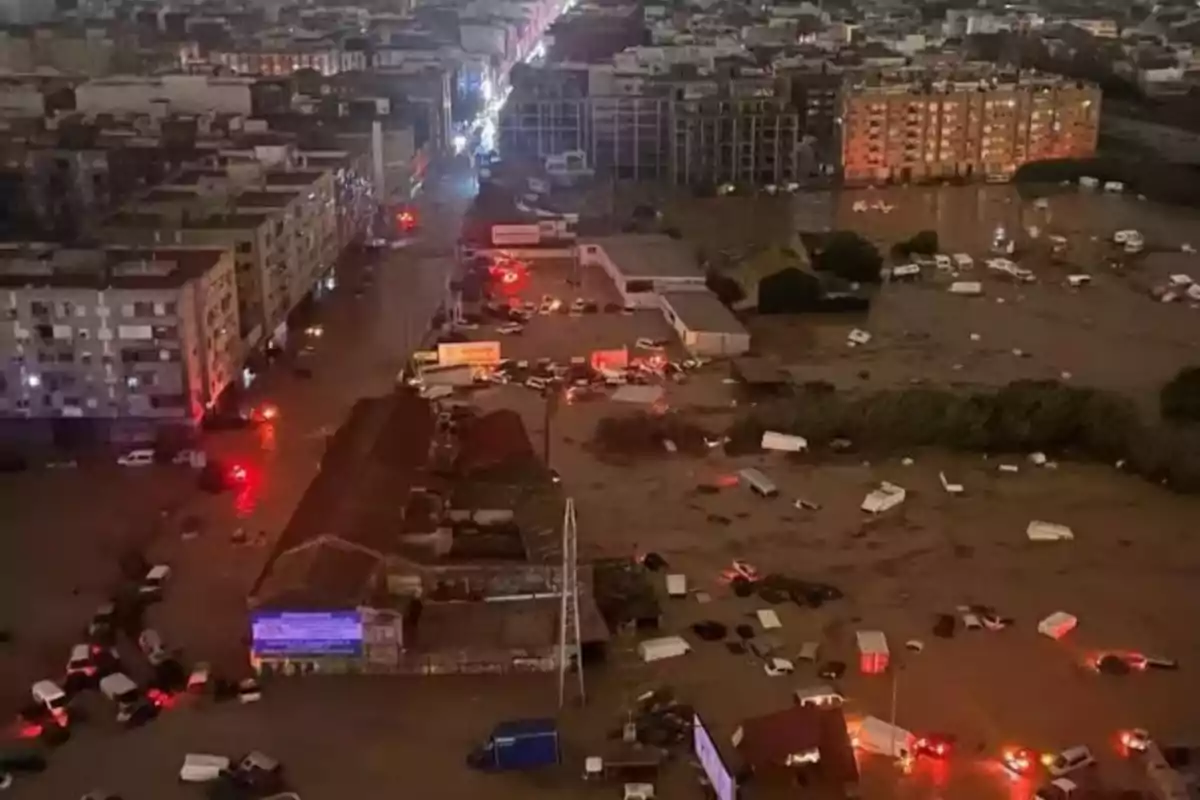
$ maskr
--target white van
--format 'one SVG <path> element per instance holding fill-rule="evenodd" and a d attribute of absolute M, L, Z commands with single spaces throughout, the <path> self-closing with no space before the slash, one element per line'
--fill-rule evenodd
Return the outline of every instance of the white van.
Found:
<path fill-rule="evenodd" d="M 110 700 L 117 704 L 118 708 L 117 720 L 122 723 L 130 720 L 135 710 L 141 701 L 141 694 L 137 685 L 125 673 L 114 673 L 101 678 L 99 686 L 101 692 Z"/>
<path fill-rule="evenodd" d="M 1058 778 L 1066 776 L 1081 769 L 1094 765 L 1096 761 L 1089 748 L 1085 746 L 1076 746 L 1067 749 L 1057 754 L 1045 764 L 1047 771 L 1052 777 Z"/>
<path fill-rule="evenodd" d="M 188 753 L 180 770 L 179 779 L 182 782 L 197 783 L 214 781 L 219 778 L 222 772 L 229 769 L 231 761 L 228 757 L 206 754 Z"/>
<path fill-rule="evenodd" d="M 687 641 L 679 636 L 669 636 L 642 641 L 638 645 L 638 654 L 645 663 L 681 656 L 690 652 L 691 648 Z"/>
<path fill-rule="evenodd" d="M 65 722 L 67 715 L 67 697 L 63 689 L 54 682 L 49 680 L 42 680 L 33 684 L 31 691 L 32 698 L 34 702 L 48 711 L 60 723 Z"/>
<path fill-rule="evenodd" d="M 154 463 L 155 454 L 153 449 L 134 449 L 118 457 L 117 462 L 118 465 L 129 467 L 135 467 L 148 466 Z"/>
<path fill-rule="evenodd" d="M 812 706 L 822 708 L 841 707 L 845 702 L 845 698 L 834 688 L 828 685 L 818 685 L 795 690 L 795 701 L 798 706 Z"/>
<path fill-rule="evenodd" d="M 778 489 L 772 481 L 759 470 L 751 468 L 747 468 L 739 471 L 738 476 L 742 483 L 747 486 L 754 492 L 759 495 L 766 498 L 774 497 L 778 495 Z"/>
<path fill-rule="evenodd" d="M 145 629 L 139 636 L 138 643 L 140 648 L 146 656 L 152 666 L 158 666 L 169 660 L 170 654 L 166 649 L 160 635 L 154 629 Z"/>

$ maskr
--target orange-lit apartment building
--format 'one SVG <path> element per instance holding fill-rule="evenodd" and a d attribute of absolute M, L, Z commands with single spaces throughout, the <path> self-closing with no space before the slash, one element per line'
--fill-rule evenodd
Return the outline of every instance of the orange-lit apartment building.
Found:
<path fill-rule="evenodd" d="M 1097 86 L 1057 77 L 1037 76 L 1022 79 L 925 82 L 899 84 L 847 85 L 842 102 L 842 170 L 846 184 L 923 181 L 954 178 L 1005 181 L 1024 163 L 1046 159 L 1089 157 L 1095 154 L 1099 127 L 1101 94 Z"/>
<path fill-rule="evenodd" d="M 325 76 L 346 72 L 364 70 L 366 66 L 365 52 L 345 50 L 335 43 L 327 41 L 270 41 L 263 43 L 255 42 L 216 51 L 209 55 L 210 63 L 224 67 L 239 75 L 274 76 L 286 76 L 303 69 L 311 69 Z"/>

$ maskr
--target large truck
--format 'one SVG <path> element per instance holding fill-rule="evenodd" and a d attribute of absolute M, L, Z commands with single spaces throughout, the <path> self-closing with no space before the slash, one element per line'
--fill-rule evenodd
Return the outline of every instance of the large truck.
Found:
<path fill-rule="evenodd" d="M 875 717 L 865 717 L 852 732 L 853 743 L 858 748 L 867 752 L 888 756 L 898 759 L 906 759 L 912 757 L 915 738 L 909 731 Z"/>
<path fill-rule="evenodd" d="M 519 771 L 536 769 L 559 763 L 561 756 L 557 727 L 554 719 L 527 719 L 506 721 L 497 724 L 483 744 L 470 753 L 467 760 L 469 766 L 482 771 Z"/>

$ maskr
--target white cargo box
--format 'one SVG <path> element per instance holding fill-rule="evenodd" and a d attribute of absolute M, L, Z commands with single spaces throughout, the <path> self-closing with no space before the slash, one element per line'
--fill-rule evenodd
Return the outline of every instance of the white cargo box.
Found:
<path fill-rule="evenodd" d="M 808 443 L 805 438 L 766 430 L 762 435 L 761 446 L 764 450 L 771 450 L 785 452 L 805 452 L 808 448 Z"/>
<path fill-rule="evenodd" d="M 668 574 L 666 577 L 666 587 L 667 595 L 674 598 L 685 597 L 687 593 L 687 582 L 686 575 L 682 574 Z"/>
<path fill-rule="evenodd" d="M 638 654 L 645 663 L 681 656 L 690 652 L 691 647 L 681 636 L 668 636 L 646 640 L 638 644 Z"/>
<path fill-rule="evenodd" d="M 1109 181 L 1104 183 L 1104 191 L 1108 192 L 1119 193 L 1124 191 L 1125 187 L 1123 183 L 1118 181 Z"/>
<path fill-rule="evenodd" d="M 864 345 L 870 342 L 872 337 L 870 333 L 857 328 L 850 331 L 847 337 L 849 343 L 856 345 Z"/>
<path fill-rule="evenodd" d="M 1036 520 L 1029 522 L 1027 529 L 1027 536 L 1030 541 L 1046 542 L 1051 541 L 1071 541 L 1075 538 L 1072 529 L 1068 526 Z"/>
<path fill-rule="evenodd" d="M 921 274 L 921 266 L 917 264 L 908 264 L 900 265 L 892 268 L 891 275 L 893 278 L 916 277 Z"/>
<path fill-rule="evenodd" d="M 961 270 L 971 269 L 974 263 L 973 259 L 969 254 L 963 253 L 955 253 L 952 257 L 954 263 L 957 268 Z"/>
<path fill-rule="evenodd" d="M 948 291 L 953 294 L 967 296 L 979 296 L 983 294 L 983 286 L 981 282 L 975 281 L 957 281 L 950 284 Z"/>
<path fill-rule="evenodd" d="M 1079 186 L 1087 188 L 1095 188 L 1099 186 L 1099 181 L 1097 178 L 1089 176 L 1083 176 L 1079 178 Z"/>
<path fill-rule="evenodd" d="M 878 718 L 869 716 L 863 719 L 855 726 L 850 729 L 853 744 L 864 751 L 888 756 L 899 759 L 909 757 L 916 740 L 911 732 Z"/>
<path fill-rule="evenodd" d="M 756 611 L 758 621 L 765 630 L 769 630 L 781 628 L 782 624 L 776 612 L 770 609 L 764 609 Z"/>
<path fill-rule="evenodd" d="M 1092 281 L 1092 276 L 1085 274 L 1074 274 L 1066 276 L 1069 286 L 1078 288 L 1091 283 Z"/>
<path fill-rule="evenodd" d="M 196 783 L 215 781 L 219 778 L 222 772 L 228 770 L 231 762 L 229 758 L 224 756 L 205 754 L 190 753 L 185 755 L 185 760 L 180 770 L 179 780 L 183 782 Z"/>
<path fill-rule="evenodd" d="M 1074 615 L 1060 611 L 1052 614 L 1040 621 L 1037 627 L 1039 633 L 1057 640 L 1061 639 L 1077 627 L 1078 621 Z"/>
<path fill-rule="evenodd" d="M 1173 286 L 1184 287 L 1191 285 L 1193 283 L 1193 279 L 1188 274 L 1173 274 L 1169 276 L 1169 281 Z"/>

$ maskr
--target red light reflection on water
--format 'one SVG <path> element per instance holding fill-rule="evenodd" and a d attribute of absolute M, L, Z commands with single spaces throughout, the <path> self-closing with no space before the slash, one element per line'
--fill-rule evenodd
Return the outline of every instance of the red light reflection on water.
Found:
<path fill-rule="evenodd" d="M 235 486 L 234 507 L 235 515 L 240 519 L 247 518 L 254 513 L 260 502 L 263 486 L 263 473 L 261 467 L 256 466 L 248 469 L 247 468 L 246 479 Z"/>
<path fill-rule="evenodd" d="M 944 790 L 948 785 L 950 778 L 951 766 L 949 761 L 939 758 L 917 758 L 913 768 L 912 775 L 916 778 L 928 783 L 938 790 Z"/>
<path fill-rule="evenodd" d="M 266 423 L 257 427 L 256 432 L 259 442 L 260 449 L 266 452 L 274 452 L 277 444 L 276 429 L 274 423 Z"/>

